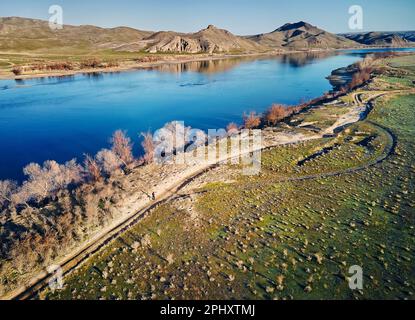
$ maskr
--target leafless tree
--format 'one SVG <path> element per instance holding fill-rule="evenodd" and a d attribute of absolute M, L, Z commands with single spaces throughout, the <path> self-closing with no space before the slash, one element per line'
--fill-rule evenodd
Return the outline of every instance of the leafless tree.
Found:
<path fill-rule="evenodd" d="M 111 139 L 112 147 L 112 152 L 117 156 L 118 156 L 122 163 L 126 166 L 127 166 L 132 163 L 134 159 L 132 151 L 133 147 L 131 140 L 126 134 L 124 131 L 118 130 L 116 131 L 115 131 Z"/>
<path fill-rule="evenodd" d="M 265 115 L 265 120 L 268 125 L 275 125 L 282 120 L 287 116 L 287 110 L 285 106 L 281 105 L 273 104 L 267 111 Z"/>
<path fill-rule="evenodd" d="M 148 164 L 154 162 L 155 145 L 154 143 L 152 134 L 149 132 L 146 133 L 142 133 L 141 135 L 142 135 L 144 139 L 142 143 L 141 144 L 145 152 L 143 157 L 144 163 Z"/>
<path fill-rule="evenodd" d="M 97 153 L 96 158 L 97 162 L 102 170 L 104 172 L 109 175 L 113 174 L 116 170 L 120 169 L 122 162 L 118 156 L 112 151 L 107 149 L 104 149 Z"/>
<path fill-rule="evenodd" d="M 95 182 L 100 181 L 102 178 L 101 171 L 96 159 L 92 158 L 90 155 L 86 154 L 85 157 L 84 164 L 85 170 L 90 179 Z"/>
<path fill-rule="evenodd" d="M 226 129 L 228 134 L 231 135 L 235 134 L 237 133 L 239 129 L 237 124 L 233 122 L 232 122 L 228 124 Z"/>
<path fill-rule="evenodd" d="M 0 207 L 4 205 L 7 201 L 9 203 L 13 202 L 12 199 L 13 194 L 17 191 L 17 184 L 15 181 L 7 180 L 1 181 L 0 179 Z"/>
<path fill-rule="evenodd" d="M 250 112 L 250 114 L 244 114 L 243 117 L 244 123 L 244 127 L 247 129 L 254 129 L 260 126 L 261 122 L 261 118 L 253 111 L 254 112 Z"/>
<path fill-rule="evenodd" d="M 32 200 L 39 201 L 51 196 L 55 196 L 57 191 L 61 190 L 73 183 L 78 183 L 82 181 L 81 172 L 81 168 L 74 159 L 62 165 L 50 160 L 44 162 L 42 167 L 38 164 L 32 163 L 25 167 L 23 171 L 28 178 L 23 184 L 20 191 L 20 197 L 23 203 Z"/>

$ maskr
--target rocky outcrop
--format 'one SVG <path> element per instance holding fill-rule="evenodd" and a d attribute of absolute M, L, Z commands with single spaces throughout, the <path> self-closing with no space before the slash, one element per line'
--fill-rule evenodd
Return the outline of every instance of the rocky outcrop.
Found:
<path fill-rule="evenodd" d="M 270 33 L 251 36 L 247 38 L 260 44 L 271 47 L 276 48 L 305 49 L 310 49 L 317 48 L 321 49 L 338 48 L 346 48 L 359 46 L 359 44 L 349 39 L 325 31 L 303 21 L 295 23 L 288 23 Z"/>
<path fill-rule="evenodd" d="M 146 51 L 155 53 L 153 52 L 202 53 L 218 53 L 241 52 L 252 52 L 265 51 L 270 49 L 247 39 L 236 36 L 226 30 L 220 29 L 210 24 L 207 28 L 195 33 L 185 34 L 170 32 L 159 32 L 145 39 L 153 42 Z"/>
<path fill-rule="evenodd" d="M 391 47 L 403 47 L 407 46 L 411 44 L 410 35 L 406 39 L 402 36 L 396 33 L 371 32 L 366 33 L 358 33 L 344 34 L 345 37 L 352 40 L 364 45 L 374 46 Z"/>

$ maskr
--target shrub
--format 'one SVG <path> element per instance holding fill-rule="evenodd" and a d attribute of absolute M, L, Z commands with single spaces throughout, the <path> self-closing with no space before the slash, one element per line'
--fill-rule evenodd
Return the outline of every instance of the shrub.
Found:
<path fill-rule="evenodd" d="M 99 68 L 103 66 L 102 63 L 102 61 L 96 58 L 92 58 L 94 59 L 90 59 L 82 61 L 80 64 L 81 69 L 92 68 Z"/>
<path fill-rule="evenodd" d="M 226 129 L 228 134 L 228 135 L 232 135 L 237 133 L 239 129 L 238 125 L 235 123 L 232 122 L 228 124 Z"/>
<path fill-rule="evenodd" d="M 115 155 L 119 157 L 120 160 L 126 167 L 134 161 L 133 153 L 132 155 L 133 144 L 131 143 L 131 139 L 127 136 L 125 131 L 124 131 L 119 130 L 115 131 L 110 141 L 111 141 L 112 145 L 112 151 Z"/>
<path fill-rule="evenodd" d="M 112 174 L 121 167 L 122 163 L 117 155 L 112 151 L 107 149 L 104 149 L 99 152 L 98 152 L 96 156 L 96 160 L 100 167 L 103 172 L 110 176 Z"/>
<path fill-rule="evenodd" d="M 12 199 L 13 195 L 17 190 L 17 183 L 13 181 L 9 180 L 0 181 L 0 209 L 6 202 L 11 203 L 12 203 Z"/>
<path fill-rule="evenodd" d="M 24 168 L 24 174 L 29 178 L 24 183 L 22 187 L 22 193 L 21 195 L 23 203 L 31 200 L 40 201 L 51 196 L 55 196 L 57 191 L 64 189 L 74 182 L 76 184 L 82 181 L 81 172 L 81 168 L 74 159 L 62 165 L 59 164 L 55 161 L 45 161 L 43 166 L 33 163 L 30 164 Z"/>
<path fill-rule="evenodd" d="M 261 119 L 260 116 L 257 115 L 256 112 L 250 112 L 250 114 L 249 115 L 245 114 L 243 116 L 244 124 L 244 128 L 249 129 L 253 129 L 259 127 L 261 123 Z"/>
<path fill-rule="evenodd" d="M 267 111 L 265 115 L 265 122 L 269 125 L 275 126 L 273 125 L 275 125 L 282 120 L 288 115 L 287 109 L 288 108 L 282 105 L 274 104 L 267 110 Z"/>
<path fill-rule="evenodd" d="M 23 69 L 21 67 L 17 66 L 16 66 L 11 69 L 11 70 L 13 74 L 17 76 L 22 74 L 23 73 Z"/>
<path fill-rule="evenodd" d="M 141 144 L 144 150 L 144 154 L 143 159 L 144 163 L 148 164 L 153 162 L 154 161 L 155 147 L 152 134 L 149 132 L 145 133 L 140 134 L 142 135 L 144 139 L 142 143 Z"/>
<path fill-rule="evenodd" d="M 84 166 L 85 171 L 87 174 L 90 180 L 94 182 L 100 181 L 102 179 L 101 170 L 95 158 L 93 158 L 89 155 L 85 155 Z"/>

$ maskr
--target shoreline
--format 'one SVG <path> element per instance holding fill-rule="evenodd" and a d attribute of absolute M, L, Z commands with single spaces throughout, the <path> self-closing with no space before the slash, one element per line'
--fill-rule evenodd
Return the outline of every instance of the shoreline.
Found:
<path fill-rule="evenodd" d="M 130 62 L 128 61 L 120 62 L 120 66 L 115 67 L 86 69 L 63 71 L 58 71 L 33 73 L 16 76 L 12 75 L 0 74 L 0 81 L 7 80 L 13 80 L 17 81 L 22 80 L 38 79 L 43 78 L 73 76 L 81 74 L 89 74 L 100 73 L 98 74 L 125 72 L 135 71 L 148 69 L 165 65 L 172 65 L 185 63 L 211 61 L 241 58 L 270 57 L 275 57 L 283 55 L 296 54 L 304 54 L 321 53 L 338 52 L 350 50 L 375 49 L 389 49 L 393 52 L 393 49 L 415 49 L 415 47 L 358 47 L 354 48 L 334 49 L 314 49 L 304 50 L 274 51 L 258 53 L 230 54 L 206 55 L 207 54 L 195 55 L 179 55 L 163 56 L 160 61 L 146 62 Z M 9 54 L 7 53 L 0 53 L 0 56 L 4 54 Z"/>
<path fill-rule="evenodd" d="M 116 209 L 120 215 L 100 232 L 92 234 L 90 238 L 71 252 L 58 259 L 66 274 L 82 264 L 90 255 L 102 248 L 110 241 L 133 225 L 140 221 L 155 204 L 167 201 L 177 192 L 184 183 L 204 171 L 209 170 L 210 166 L 232 159 L 236 155 L 230 155 L 223 159 L 218 159 L 214 164 L 206 163 L 195 163 L 194 166 L 187 167 L 178 174 L 174 171 L 163 172 L 166 176 L 159 175 L 154 177 L 163 178 L 157 184 L 163 192 L 154 204 L 139 192 L 125 199 L 122 205 Z M 369 104 L 381 96 L 388 94 L 395 94 L 398 92 L 390 91 L 385 92 L 380 92 L 362 101 L 357 97 L 353 96 L 353 101 L 348 112 L 338 117 L 336 122 L 322 130 L 320 134 L 306 134 L 299 132 L 294 135 L 288 132 L 268 132 L 270 140 L 266 139 L 266 143 L 261 148 L 261 150 L 287 144 L 293 144 L 310 140 L 324 138 L 325 135 L 334 134 L 339 129 L 343 129 L 352 124 L 360 121 L 364 119 L 363 115 L 369 111 Z M 0 299 L 17 298 L 24 298 L 30 295 L 50 279 L 50 274 L 42 271 L 37 276 L 25 281 L 26 285 L 19 287 L 4 294 Z M 143 176 L 142 173 L 152 169 L 151 167 L 143 167 L 132 174 Z M 355 88 L 345 93 L 345 95 L 350 94 L 359 95 Z"/>
<path fill-rule="evenodd" d="M 26 74 L 15 76 L 11 74 L 7 76 L 0 74 L 0 80 L 25 80 L 42 78 L 71 76 L 80 74 L 107 73 L 121 72 L 136 71 L 166 65 L 171 65 L 185 63 L 221 60 L 239 58 L 247 58 L 264 57 L 268 56 L 272 57 L 287 54 L 322 52 L 337 51 L 335 49 L 331 50 L 314 50 L 304 51 L 298 50 L 283 52 L 276 51 L 274 52 L 252 53 L 238 54 L 223 54 L 213 55 L 203 54 L 199 55 L 195 54 L 191 55 L 165 55 L 160 61 L 146 62 L 133 62 L 129 63 L 124 60 L 124 64 L 116 67 L 102 68 L 86 69 L 54 72 L 43 72 Z"/>

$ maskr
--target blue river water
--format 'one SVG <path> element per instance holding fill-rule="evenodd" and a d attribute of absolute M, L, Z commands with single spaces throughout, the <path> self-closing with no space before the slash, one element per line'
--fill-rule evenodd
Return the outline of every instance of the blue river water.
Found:
<path fill-rule="evenodd" d="M 242 114 L 249 111 L 262 112 L 273 103 L 296 104 L 301 101 L 319 96 L 332 88 L 326 77 L 335 69 L 354 63 L 367 54 L 367 50 L 331 53 L 295 54 L 275 57 L 232 59 L 166 65 L 155 68 L 130 71 L 120 73 L 86 74 L 64 77 L 53 77 L 20 81 L 6 80 L 0 82 L 0 179 L 24 179 L 22 168 L 30 162 L 41 162 L 52 159 L 62 163 L 76 157 L 82 163 L 84 153 L 94 154 L 100 149 L 108 146 L 111 133 L 118 129 L 126 130 L 135 143 L 135 155 L 141 154 L 139 132 L 153 131 L 174 120 L 184 121 L 186 125 L 204 130 L 223 128 L 230 122 L 241 122 Z"/>

